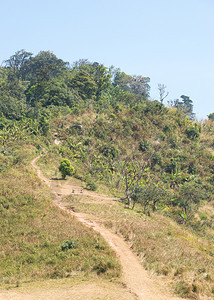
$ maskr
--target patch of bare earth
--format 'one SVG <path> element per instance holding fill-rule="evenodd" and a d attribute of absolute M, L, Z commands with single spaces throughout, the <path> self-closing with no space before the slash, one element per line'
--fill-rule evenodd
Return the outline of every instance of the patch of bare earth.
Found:
<path fill-rule="evenodd" d="M 89 300 L 102 299 L 117 300 L 119 299 L 124 300 L 128 299 L 132 300 L 136 300 L 137 296 L 133 294 L 125 287 L 121 285 L 105 281 L 97 280 L 85 282 L 74 282 L 68 279 L 64 280 L 59 280 L 45 281 L 41 283 L 31 284 L 26 284 L 19 288 L 16 288 L 8 291 L 4 291 L 0 292 L 0 299 L 3 300 L 58 300 L 70 299 L 81 300 Z"/>

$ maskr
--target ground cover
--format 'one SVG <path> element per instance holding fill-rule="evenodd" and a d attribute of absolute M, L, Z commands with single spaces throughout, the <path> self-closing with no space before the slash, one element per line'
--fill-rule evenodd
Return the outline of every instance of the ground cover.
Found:
<path fill-rule="evenodd" d="M 48 188 L 38 177 L 34 169 L 28 163 L 29 159 L 36 150 L 25 146 L 26 152 L 25 151 L 26 159 L 2 173 L 0 177 L 0 211 L 1 215 L 0 222 L 1 229 L 0 234 L 0 284 L 6 286 L 18 286 L 26 281 L 32 281 L 49 278 L 60 278 L 74 276 L 82 273 L 86 276 L 99 276 L 112 278 L 120 276 L 121 268 L 119 263 L 114 253 L 99 234 L 81 224 L 73 217 L 57 208 L 52 202 L 53 196 Z M 28 151 L 31 155 L 27 155 Z"/>

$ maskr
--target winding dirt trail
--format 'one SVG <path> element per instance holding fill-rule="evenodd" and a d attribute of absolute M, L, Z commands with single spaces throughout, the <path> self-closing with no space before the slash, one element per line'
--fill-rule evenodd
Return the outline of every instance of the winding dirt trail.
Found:
<path fill-rule="evenodd" d="M 68 192 L 68 189 L 60 189 L 60 193 L 55 186 L 52 180 L 47 179 L 42 173 L 40 169 L 36 163 L 39 159 L 42 156 L 40 155 L 31 162 L 33 167 L 36 169 L 39 177 L 42 180 L 49 186 L 56 197 L 55 202 L 57 206 L 66 211 L 70 214 L 74 216 L 81 222 L 87 226 L 92 228 L 96 231 L 100 233 L 103 237 L 114 250 L 115 251 L 122 266 L 123 272 L 121 280 L 126 285 L 127 289 L 137 296 L 139 299 L 150 300 L 161 300 L 172 299 L 176 300 L 181 299 L 169 295 L 165 287 L 160 285 L 160 283 L 150 278 L 147 272 L 140 263 L 137 257 L 134 255 L 129 246 L 123 239 L 109 230 L 105 228 L 96 222 L 93 218 L 93 216 L 81 213 L 79 213 L 69 210 L 63 202 L 62 199 L 64 195 L 72 194 L 72 187 L 70 187 L 70 192 Z M 86 191 L 83 195 L 96 195 L 96 193 Z M 103 198 L 108 201 L 113 199 L 108 198 L 103 195 Z M 79 187 L 79 193 L 81 193 L 81 187 Z M 101 197 L 99 194 L 98 197 Z"/>

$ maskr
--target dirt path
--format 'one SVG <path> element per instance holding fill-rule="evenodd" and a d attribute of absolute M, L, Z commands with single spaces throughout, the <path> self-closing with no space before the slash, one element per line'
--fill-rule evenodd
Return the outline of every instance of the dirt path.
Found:
<path fill-rule="evenodd" d="M 41 155 L 32 161 L 32 165 L 37 171 L 39 177 L 50 187 L 52 191 L 56 196 L 55 202 L 57 206 L 66 211 L 70 214 L 74 215 L 78 220 L 87 226 L 92 228 L 96 231 L 100 233 L 103 237 L 114 250 L 116 253 L 121 263 L 123 270 L 122 280 L 123 282 L 131 292 L 137 295 L 139 299 L 150 300 L 160 300 L 173 299 L 175 300 L 180 298 L 173 297 L 167 294 L 165 287 L 160 285 L 160 283 L 150 278 L 148 274 L 139 262 L 138 258 L 134 255 L 129 246 L 122 238 L 115 234 L 110 231 L 94 221 L 93 216 L 75 212 L 70 210 L 66 208 L 66 204 L 63 204 L 62 197 L 72 193 L 72 186 L 69 193 L 69 189 L 60 189 L 60 194 L 52 180 L 47 179 L 42 173 L 40 169 L 36 163 Z M 89 192 L 88 191 L 83 193 L 86 195 L 95 196 L 99 198 L 102 196 L 95 193 Z M 103 196 L 108 202 L 110 198 Z M 78 188 L 81 194 L 81 187 Z"/>

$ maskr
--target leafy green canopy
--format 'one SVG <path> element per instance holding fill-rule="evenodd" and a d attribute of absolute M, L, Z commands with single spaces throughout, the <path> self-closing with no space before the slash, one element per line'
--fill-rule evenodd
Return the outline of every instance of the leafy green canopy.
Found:
<path fill-rule="evenodd" d="M 62 159 L 60 163 L 59 170 L 61 172 L 63 180 L 64 179 L 65 179 L 67 175 L 72 175 L 74 173 L 74 169 L 71 164 L 71 162 L 67 159 Z"/>

